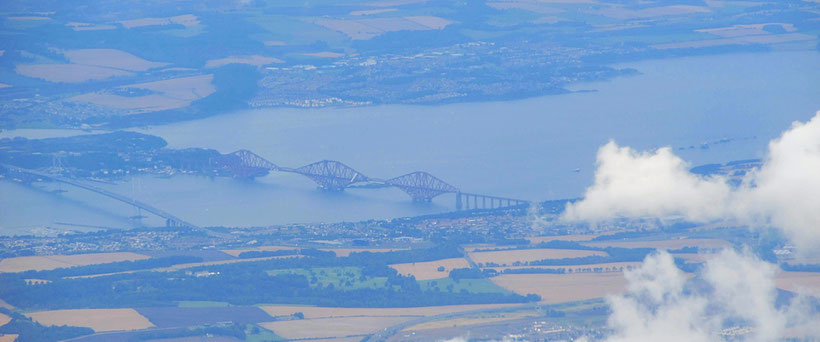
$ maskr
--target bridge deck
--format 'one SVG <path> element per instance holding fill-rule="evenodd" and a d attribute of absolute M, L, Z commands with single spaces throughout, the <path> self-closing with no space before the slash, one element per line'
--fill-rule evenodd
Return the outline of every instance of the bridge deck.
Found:
<path fill-rule="evenodd" d="M 94 186 L 86 184 L 62 177 L 41 172 L 22 168 L 5 164 L 0 164 L 4 167 L 17 172 L 28 174 L 70 185 L 103 195 L 136 207 L 140 208 L 158 216 L 177 223 L 183 226 L 194 228 L 200 228 L 191 223 L 181 219 L 165 211 L 143 202 Z"/>

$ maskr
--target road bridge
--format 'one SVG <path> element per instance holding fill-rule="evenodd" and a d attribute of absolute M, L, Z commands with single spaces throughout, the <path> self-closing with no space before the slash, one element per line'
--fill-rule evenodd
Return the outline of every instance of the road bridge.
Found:
<path fill-rule="evenodd" d="M 165 211 L 143 202 L 91 185 L 59 176 L 5 164 L 0 164 L 3 167 L 13 172 L 29 175 L 77 187 L 105 196 L 141 209 L 165 219 L 167 226 L 175 226 L 182 227 L 199 228 L 199 227 Z"/>

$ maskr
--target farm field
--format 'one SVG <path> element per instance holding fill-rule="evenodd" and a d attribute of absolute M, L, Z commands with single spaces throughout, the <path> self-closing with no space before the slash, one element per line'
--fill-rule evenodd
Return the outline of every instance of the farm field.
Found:
<path fill-rule="evenodd" d="M 76 83 L 94 80 L 101 80 L 113 77 L 132 76 L 134 72 L 146 71 L 168 65 L 170 63 L 152 62 L 121 50 L 113 49 L 78 49 L 72 50 L 60 51 L 70 63 L 59 63 L 58 61 L 44 60 L 40 63 L 30 64 L 17 64 L 15 70 L 18 74 L 29 77 L 37 78 L 56 83 Z"/>
<path fill-rule="evenodd" d="M 142 18 L 127 20 L 123 20 L 119 22 L 122 26 L 128 29 L 149 26 L 160 26 L 176 24 L 188 27 L 200 24 L 198 18 L 192 14 L 185 14 L 171 17 L 151 18 Z"/>
<path fill-rule="evenodd" d="M 535 261 L 545 259 L 552 259 L 573 258 L 591 256 L 607 256 L 606 252 L 596 251 L 577 250 L 565 249 L 516 249 L 509 250 L 482 252 L 474 252 L 468 253 L 475 263 L 485 264 L 490 262 L 501 265 L 510 265 L 517 261 L 524 262 Z"/>
<path fill-rule="evenodd" d="M 291 274 L 302 275 L 311 280 L 315 279 L 317 285 L 325 286 L 332 284 L 338 288 L 351 289 L 374 288 L 379 288 L 384 287 L 387 282 L 387 277 L 370 277 L 362 278 L 362 272 L 360 267 L 315 267 L 308 269 L 301 268 L 295 269 L 281 269 L 268 271 L 268 274 L 272 275 Z"/>
<path fill-rule="evenodd" d="M 8 334 L 4 335 L 0 335 L 0 342 L 13 342 L 17 340 L 17 337 L 20 335 L 14 334 Z"/>
<path fill-rule="evenodd" d="M 469 268 L 470 266 L 466 259 L 462 258 L 453 258 L 449 259 L 445 259 L 428 262 L 406 263 L 389 265 L 400 274 L 405 275 L 412 275 L 418 280 L 426 280 L 443 278 L 447 277 L 451 270 L 459 268 Z M 438 271 L 438 267 L 444 267 L 444 271 Z"/>
<path fill-rule="evenodd" d="M 564 269 L 568 272 L 576 273 L 587 272 L 593 269 L 600 268 L 604 272 L 620 272 L 627 269 L 639 267 L 642 263 L 640 262 L 619 262 L 617 263 L 606 263 L 582 265 L 558 266 L 517 266 L 495 267 L 486 267 L 482 269 L 492 269 L 501 272 L 509 269 L 513 270 L 518 269 Z"/>
<path fill-rule="evenodd" d="M 294 258 L 299 256 L 274 256 L 270 257 L 251 258 L 243 259 L 234 259 L 214 261 L 205 262 L 189 263 L 179 264 L 167 267 L 156 268 L 141 270 L 137 270 L 120 272 L 88 275 L 68 277 L 66 279 L 89 278 L 119 274 L 125 274 L 145 271 L 166 272 L 171 272 L 189 268 L 204 266 L 229 264 L 234 263 L 247 262 L 285 258 Z"/>
<path fill-rule="evenodd" d="M 15 68 L 15 72 L 21 75 L 34 78 L 38 78 L 49 82 L 58 83 L 77 83 L 94 80 L 102 80 L 114 77 L 131 76 L 134 74 L 128 71 L 88 65 L 68 64 L 18 64 Z"/>
<path fill-rule="evenodd" d="M 351 253 L 366 252 L 379 253 L 395 251 L 404 250 L 408 250 L 405 248 L 320 248 L 320 250 L 327 251 L 331 251 L 335 253 L 339 257 L 348 257 Z"/>
<path fill-rule="evenodd" d="M 97 332 L 128 330 L 137 330 L 150 328 L 155 326 L 146 318 L 133 309 L 127 308 L 125 309 L 79 309 L 47 311 L 30 313 L 25 315 L 41 324 L 49 326 L 57 325 L 58 326 L 66 325 L 84 327 L 88 327 Z"/>
<path fill-rule="evenodd" d="M 409 16 L 407 17 L 391 17 L 367 19 L 319 19 L 314 22 L 329 29 L 343 33 L 353 40 L 367 40 L 382 34 L 389 32 L 411 30 L 409 31 L 432 30 L 440 30 L 453 23 L 452 22 L 442 18 L 431 16 Z"/>
<path fill-rule="evenodd" d="M 237 323 L 255 323 L 269 321 L 274 319 L 260 308 L 251 306 L 232 306 L 230 307 L 167 307 L 137 308 L 135 311 L 145 317 L 158 327 L 162 328 L 171 327 L 182 327 L 209 324 L 230 321 Z"/>
<path fill-rule="evenodd" d="M 387 248 L 321 248 L 318 250 L 327 251 L 331 251 L 340 257 L 344 257 L 348 256 L 352 253 L 359 252 L 374 252 L 372 253 L 387 252 L 401 250 L 407 250 L 404 248 L 395 249 Z M 237 249 L 228 249 L 221 251 L 235 257 L 244 252 L 255 251 L 268 251 L 289 250 L 300 249 L 303 247 L 285 246 L 260 246 L 260 247 Z"/>
<path fill-rule="evenodd" d="M 540 295 L 542 299 L 540 303 L 549 304 L 584 300 L 603 297 L 609 294 L 619 294 L 625 291 L 627 282 L 622 273 L 618 272 L 611 273 L 590 273 L 568 274 L 513 274 L 503 275 L 492 278 L 493 282 L 506 289 L 521 294 L 533 293 Z"/>
<path fill-rule="evenodd" d="M 775 280 L 776 286 L 781 289 L 802 294 L 814 296 L 820 296 L 820 273 L 812 272 L 790 272 L 782 271 L 777 274 Z"/>
<path fill-rule="evenodd" d="M 274 331 L 277 335 L 290 339 L 307 339 L 341 337 L 347 337 L 355 335 L 365 335 L 393 325 L 401 323 L 413 318 L 411 317 L 399 317 L 395 316 L 387 317 L 371 317 L 365 316 L 359 317 L 323 318 L 260 323 L 259 325 L 267 329 Z"/>
<path fill-rule="evenodd" d="M 536 244 L 544 242 L 557 241 L 588 241 L 599 236 L 615 234 L 617 231 L 610 232 L 599 234 L 568 235 L 546 236 L 529 237 L 525 238 L 533 244 Z"/>
<path fill-rule="evenodd" d="M 127 114 L 135 114 L 165 110 L 186 107 L 194 101 L 208 96 L 215 92 L 217 88 L 212 84 L 213 74 L 186 77 L 128 85 L 116 88 L 121 91 L 129 91 L 134 89 L 150 91 L 150 94 L 135 96 L 124 96 L 109 92 L 100 92 L 88 93 L 72 97 L 67 100 L 74 102 L 89 103 L 104 107 L 120 110 Z"/>
<path fill-rule="evenodd" d="M 2 326 L 11 321 L 11 317 L 4 314 L 0 313 L 0 326 Z"/>
<path fill-rule="evenodd" d="M 256 251 L 272 251 L 287 250 L 291 250 L 300 249 L 299 247 L 287 246 L 259 246 L 261 247 L 238 249 L 231 249 L 221 250 L 221 252 L 228 254 L 232 256 L 237 257 L 243 252 Z"/>
<path fill-rule="evenodd" d="M 608 241 L 586 242 L 582 243 L 582 245 L 593 247 L 609 247 L 632 248 L 644 248 L 667 249 L 680 249 L 686 247 L 694 247 L 706 249 L 719 249 L 729 247 L 732 245 L 727 241 L 718 239 L 676 239 L 674 240 L 637 241 Z"/>
<path fill-rule="evenodd" d="M 697 48 L 701 48 L 731 45 L 762 44 L 778 44 L 790 42 L 809 41 L 817 41 L 817 37 L 811 35 L 800 33 L 788 33 L 784 34 L 774 34 L 760 35 L 744 36 L 728 38 L 701 40 L 675 43 L 659 44 L 650 47 L 661 50 L 668 49 Z"/>
<path fill-rule="evenodd" d="M 326 307 L 301 306 L 287 305 L 268 305 L 260 306 L 260 308 L 272 316 L 278 316 L 291 315 L 297 312 L 302 312 L 306 318 L 320 318 L 339 317 L 362 316 L 433 316 L 450 313 L 463 312 L 477 310 L 502 308 L 515 306 L 520 304 L 477 304 L 475 305 L 457 305 L 426 307 L 392 308 L 348 308 Z"/>
<path fill-rule="evenodd" d="M 170 63 L 153 62 L 143 59 L 130 53 L 114 49 L 79 49 L 75 50 L 68 50 L 63 53 L 71 63 L 81 65 L 88 65 L 133 71 L 144 71 L 165 66 Z"/>
<path fill-rule="evenodd" d="M 0 260 L 0 273 L 22 272 L 32 270 L 37 271 L 76 266 L 81 266 L 105 263 L 124 261 L 130 261 L 148 259 L 149 257 L 145 255 L 129 252 L 119 252 L 115 253 L 98 253 L 88 254 L 66 255 L 40 256 L 17 257 Z"/>
<path fill-rule="evenodd" d="M 411 331 L 435 329 L 453 327 L 459 327 L 483 324 L 499 322 L 524 318 L 541 316 L 539 312 L 533 311 L 521 311 L 523 312 L 503 313 L 486 313 L 450 319 L 427 322 L 405 328 L 403 331 Z"/>
<path fill-rule="evenodd" d="M 205 65 L 206 68 L 215 68 L 234 63 L 252 65 L 258 67 L 271 64 L 278 63 L 283 63 L 284 61 L 280 59 L 276 58 L 257 55 L 252 55 L 250 56 L 232 56 L 223 58 L 208 60 Z"/>
<path fill-rule="evenodd" d="M 509 293 L 509 291 L 497 285 L 488 279 L 463 279 L 456 281 L 451 278 L 443 278 L 441 279 L 437 279 L 418 281 L 423 290 L 430 290 L 452 292 L 459 292 L 463 290 L 474 293 Z"/>

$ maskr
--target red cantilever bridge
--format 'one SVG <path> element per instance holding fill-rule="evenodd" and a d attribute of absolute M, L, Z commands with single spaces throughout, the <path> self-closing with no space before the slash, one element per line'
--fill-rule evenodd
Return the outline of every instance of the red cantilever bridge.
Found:
<path fill-rule="evenodd" d="M 247 150 L 240 150 L 223 156 L 219 160 L 211 161 L 222 167 L 227 168 L 239 177 L 251 178 L 265 175 L 272 171 L 295 173 L 309 178 L 317 183 L 319 187 L 326 190 L 339 191 L 358 183 L 381 184 L 397 188 L 405 192 L 415 201 L 428 202 L 437 196 L 448 193 L 456 193 L 456 206 L 458 210 L 467 209 L 494 209 L 529 204 L 524 200 L 483 195 L 462 192 L 457 188 L 426 172 L 419 171 L 389 179 L 381 179 L 366 176 L 339 161 L 324 160 L 297 168 L 281 167 Z M 0 163 L 0 168 L 19 174 L 23 174 L 67 184 L 100 194 L 147 211 L 165 219 L 168 226 L 199 227 L 167 212 L 143 202 L 76 180 L 60 176 Z"/>
<path fill-rule="evenodd" d="M 238 177 L 251 178 L 265 175 L 272 171 L 300 174 L 313 180 L 323 190 L 340 191 L 352 185 L 359 183 L 380 184 L 397 188 L 408 194 L 414 201 L 427 202 L 440 195 L 448 193 L 456 194 L 456 206 L 458 210 L 467 209 L 492 209 L 529 204 L 526 200 L 466 193 L 434 176 L 426 172 L 418 171 L 388 179 L 369 177 L 361 173 L 341 162 L 332 160 L 324 160 L 296 168 L 280 166 L 248 150 L 240 150 L 224 155 L 215 163 L 230 170 Z"/>

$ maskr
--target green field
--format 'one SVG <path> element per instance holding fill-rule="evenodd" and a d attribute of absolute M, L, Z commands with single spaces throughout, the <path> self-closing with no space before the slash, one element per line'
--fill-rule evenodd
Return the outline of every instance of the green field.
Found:
<path fill-rule="evenodd" d="M 318 267 L 309 269 L 285 269 L 268 271 L 268 275 L 294 274 L 299 275 L 303 275 L 308 278 L 312 286 L 328 286 L 332 284 L 336 289 L 350 290 L 368 288 L 384 288 L 387 284 L 387 277 L 367 277 L 362 275 L 361 268 L 355 267 Z"/>
<path fill-rule="evenodd" d="M 440 279 L 428 280 L 419 281 L 422 290 L 437 290 L 451 292 L 460 292 L 463 290 L 472 293 L 512 293 L 507 290 L 499 286 L 487 279 L 462 279 L 457 282 L 450 278 L 444 278 Z"/>

